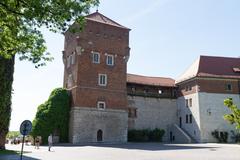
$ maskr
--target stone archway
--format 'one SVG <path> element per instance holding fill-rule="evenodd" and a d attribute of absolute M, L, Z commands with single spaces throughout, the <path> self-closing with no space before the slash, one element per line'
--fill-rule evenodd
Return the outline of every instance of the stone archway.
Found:
<path fill-rule="evenodd" d="M 102 142 L 103 140 L 103 132 L 100 128 L 97 132 L 97 142 Z"/>

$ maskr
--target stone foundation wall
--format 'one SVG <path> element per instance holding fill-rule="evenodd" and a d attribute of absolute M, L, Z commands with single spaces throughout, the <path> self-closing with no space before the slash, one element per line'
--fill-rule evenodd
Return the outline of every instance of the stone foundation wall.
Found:
<path fill-rule="evenodd" d="M 70 142 L 76 144 L 76 143 L 97 142 L 97 133 L 100 129 L 102 132 L 102 142 L 108 142 L 112 143 L 119 142 L 127 142 L 128 117 L 127 111 L 123 110 L 117 110 L 109 109 L 101 110 L 93 108 L 81 107 L 73 107 L 71 110 L 70 114 L 70 118 L 69 137 Z"/>
<path fill-rule="evenodd" d="M 128 96 L 128 103 L 130 108 L 136 108 L 136 118 L 129 118 L 129 129 L 153 129 L 158 128 L 166 130 L 163 138 L 163 141 L 169 141 L 170 133 L 170 127 L 177 122 L 177 110 L 176 99 L 160 98 L 152 98 L 136 96 Z"/>

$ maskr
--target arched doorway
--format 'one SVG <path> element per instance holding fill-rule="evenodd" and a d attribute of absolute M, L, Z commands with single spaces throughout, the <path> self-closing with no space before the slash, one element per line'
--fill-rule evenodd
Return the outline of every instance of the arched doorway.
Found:
<path fill-rule="evenodd" d="M 103 131 L 101 129 L 97 131 L 97 141 L 100 142 L 103 140 Z"/>

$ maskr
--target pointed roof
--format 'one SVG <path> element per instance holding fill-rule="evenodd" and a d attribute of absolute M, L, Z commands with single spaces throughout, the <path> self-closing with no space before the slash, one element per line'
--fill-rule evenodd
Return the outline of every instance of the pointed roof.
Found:
<path fill-rule="evenodd" d="M 93 13 L 86 16 L 85 18 L 88 20 L 89 20 L 105 24 L 110 25 L 121 28 L 125 29 L 130 30 L 129 28 L 123 26 L 107 17 L 97 11 Z"/>
<path fill-rule="evenodd" d="M 200 56 L 200 58 L 195 61 L 186 71 L 186 72 L 181 75 L 176 81 L 176 83 L 178 83 L 189 79 L 195 77 L 207 77 L 226 78 L 235 78 L 240 79 L 240 58 L 226 57 L 206 56 Z"/>
<path fill-rule="evenodd" d="M 175 80 L 170 78 L 160 77 L 151 77 L 139 75 L 129 74 L 127 74 L 127 83 L 141 84 L 144 85 L 158 86 L 169 87 L 174 87 L 175 85 Z"/>

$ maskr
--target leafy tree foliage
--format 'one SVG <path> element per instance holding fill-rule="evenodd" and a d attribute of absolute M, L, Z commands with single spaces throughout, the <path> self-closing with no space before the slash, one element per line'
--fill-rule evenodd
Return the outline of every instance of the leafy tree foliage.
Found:
<path fill-rule="evenodd" d="M 49 134 L 59 134 L 60 138 L 60 142 L 67 142 L 68 140 L 68 127 L 69 119 L 70 101 L 70 97 L 66 89 L 58 88 L 52 91 L 50 95 L 48 100 L 43 104 L 41 104 L 38 108 L 35 118 L 33 121 L 32 135 L 33 137 L 40 136 L 41 136 L 44 143 L 47 143 L 47 139 Z"/>
<path fill-rule="evenodd" d="M 0 64 L 0 105 L 0 149 L 5 149 L 5 139 L 8 129 L 11 113 L 11 96 L 13 77 L 14 60 L 15 54 L 19 55 L 20 60 L 27 60 L 33 63 L 36 68 L 46 65 L 46 61 L 51 61 L 54 59 L 46 51 L 45 41 L 39 27 L 46 27 L 51 31 L 57 33 L 64 33 L 69 26 L 75 21 L 79 23 L 80 28 L 73 28 L 72 30 L 80 29 L 83 25 L 84 21 L 83 15 L 88 13 L 90 8 L 99 4 L 99 0 L 0 0 Z"/>
<path fill-rule="evenodd" d="M 10 131 L 9 133 L 8 131 L 7 138 L 12 139 L 20 136 L 20 132 L 18 131 Z"/>
<path fill-rule="evenodd" d="M 231 124 L 235 124 L 236 125 L 236 129 L 240 131 L 240 109 L 236 106 L 238 105 L 233 104 L 233 103 L 232 99 L 227 99 L 225 100 L 224 101 L 224 105 L 228 107 L 230 109 L 231 113 L 229 114 L 224 115 L 224 119 L 231 123 Z"/>
<path fill-rule="evenodd" d="M 4 57 L 8 58 L 17 53 L 21 56 L 20 59 L 24 59 L 28 60 L 32 62 L 38 66 L 46 64 L 43 61 L 48 61 L 52 59 L 46 52 L 46 48 L 42 33 L 40 32 L 39 28 L 43 26 L 47 27 L 50 31 L 64 33 L 68 27 L 73 21 L 77 21 L 79 24 L 83 24 L 84 20 L 82 13 L 88 13 L 91 6 L 98 4 L 98 0 L 0 0 L 0 39 L 1 43 L 0 48 L 0 55 Z"/>
<path fill-rule="evenodd" d="M 0 149 L 5 149 L 5 139 L 8 129 L 11 113 L 11 96 L 13 77 L 14 60 L 15 54 L 19 55 L 20 60 L 27 60 L 33 63 L 36 68 L 46 65 L 46 61 L 51 61 L 54 59 L 46 51 L 45 41 L 39 27 L 46 27 L 51 31 L 57 33 L 64 33 L 69 26 L 74 22 L 80 24 L 78 28 L 72 28 L 73 31 L 81 28 L 84 23 L 84 19 L 83 15 L 88 13 L 90 8 L 99 4 L 99 0 L 0 0 L 0 64 L 0 111 Z M 2 71 L 6 70 L 6 72 Z"/>

